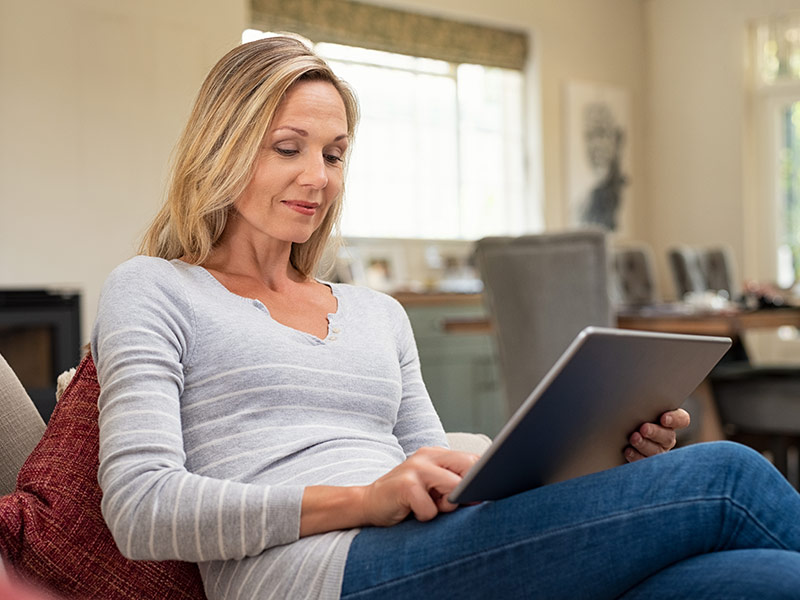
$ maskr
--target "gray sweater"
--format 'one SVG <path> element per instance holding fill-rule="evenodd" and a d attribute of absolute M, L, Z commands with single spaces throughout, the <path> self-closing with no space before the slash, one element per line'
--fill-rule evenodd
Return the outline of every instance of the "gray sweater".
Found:
<path fill-rule="evenodd" d="M 300 507 L 305 485 L 363 485 L 374 481 L 423 445 L 446 445 L 444 433 L 424 387 L 410 324 L 401 306 L 392 298 L 365 288 L 331 283 L 339 308 L 329 316 L 329 333 L 324 340 L 275 322 L 262 302 L 232 294 L 202 267 L 150 257 L 135 257 L 114 270 L 104 286 L 91 342 L 100 382 L 100 479 L 103 514 L 120 549 L 126 556 L 143 559 L 175 559 L 199 562 L 207 594 L 211 599 L 300 598 L 335 598 L 339 595 L 348 547 L 358 530 L 340 531 L 299 539 Z"/>

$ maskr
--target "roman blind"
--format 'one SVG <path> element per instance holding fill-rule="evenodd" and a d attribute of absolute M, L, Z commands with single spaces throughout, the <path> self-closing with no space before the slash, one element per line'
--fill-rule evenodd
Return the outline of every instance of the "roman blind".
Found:
<path fill-rule="evenodd" d="M 275 32 L 290 31 L 301 35 L 315 42 L 330 42 L 458 63 L 468 63 L 522 70 L 526 61 L 528 49 L 527 33 L 463 22 L 347 0 L 251 0 L 251 25 L 258 29 Z"/>

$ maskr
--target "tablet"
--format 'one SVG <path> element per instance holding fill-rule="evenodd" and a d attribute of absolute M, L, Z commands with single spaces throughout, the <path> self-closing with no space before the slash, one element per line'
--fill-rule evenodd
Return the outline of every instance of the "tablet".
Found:
<path fill-rule="evenodd" d="M 623 451 L 630 435 L 643 423 L 657 421 L 663 412 L 679 407 L 703 380 L 732 344 L 730 338 L 648 332 L 607 328 L 587 327 L 580 333 L 498 434 L 491 445 L 448 497 L 453 503 L 464 503 L 499 499 L 537 487 L 610 468 L 624 463 Z"/>

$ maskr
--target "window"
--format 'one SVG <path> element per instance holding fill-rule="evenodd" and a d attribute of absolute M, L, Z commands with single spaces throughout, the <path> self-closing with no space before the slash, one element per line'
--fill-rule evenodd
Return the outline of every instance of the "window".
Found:
<path fill-rule="evenodd" d="M 768 255 L 759 261 L 758 272 L 762 280 L 775 281 L 780 287 L 788 288 L 800 281 L 800 13 L 789 13 L 754 23 L 752 30 L 754 125 L 757 139 L 763 139 L 764 168 L 761 175 L 756 209 L 753 214 L 759 222 L 753 253 L 760 254 L 759 246 L 765 243 L 770 246 Z M 754 157 L 754 164 L 761 165 L 761 155 Z"/>
<path fill-rule="evenodd" d="M 523 74 L 518 70 L 436 60 L 329 43 L 319 43 L 312 46 L 356 92 L 361 106 L 361 120 L 349 163 L 342 231 L 347 237 L 473 239 L 488 235 L 519 234 L 526 230 Z M 247 29 L 243 41 L 269 34 Z"/>
<path fill-rule="evenodd" d="M 782 128 L 779 175 L 780 213 L 778 235 L 777 280 L 782 287 L 789 287 L 800 280 L 800 99 L 780 108 Z"/>
<path fill-rule="evenodd" d="M 794 80 L 800 80 L 800 13 L 790 13 L 772 18 L 756 24 L 754 36 L 755 40 L 755 57 L 756 75 L 762 84 L 769 85 Z"/>

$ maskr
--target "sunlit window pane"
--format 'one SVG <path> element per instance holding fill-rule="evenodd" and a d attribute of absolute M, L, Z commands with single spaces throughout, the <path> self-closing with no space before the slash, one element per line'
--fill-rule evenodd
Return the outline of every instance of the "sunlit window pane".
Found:
<path fill-rule="evenodd" d="M 792 12 L 771 17 L 760 22 L 755 27 L 755 60 L 757 75 L 761 84 L 773 84 L 782 81 L 800 79 L 800 12 Z"/>
<path fill-rule="evenodd" d="M 524 229 L 525 218 L 522 199 L 524 192 L 524 172 L 522 102 L 522 76 L 517 72 L 472 65 L 460 65 L 458 69 L 459 103 L 461 118 L 461 172 L 462 206 L 466 207 L 462 214 L 462 237 L 471 238 L 494 234 L 519 233 Z"/>
<path fill-rule="evenodd" d="M 783 213 L 783 230 L 780 234 L 779 241 L 779 263 L 780 271 L 779 275 L 782 283 L 790 285 L 800 279 L 800 102 L 795 102 L 784 111 L 783 118 L 785 136 L 781 159 L 782 163 L 782 186 L 783 204 L 781 208 Z"/>

